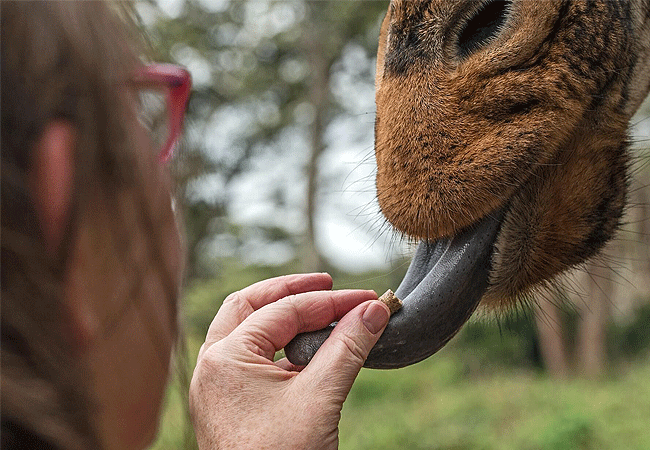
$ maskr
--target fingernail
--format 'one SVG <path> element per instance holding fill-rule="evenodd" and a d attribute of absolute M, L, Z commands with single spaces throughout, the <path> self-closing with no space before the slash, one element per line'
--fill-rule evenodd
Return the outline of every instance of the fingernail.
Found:
<path fill-rule="evenodd" d="M 362 316 L 362 320 L 367 329 L 373 334 L 378 333 L 388 322 L 390 315 L 386 308 L 378 302 L 372 302 L 366 309 Z"/>

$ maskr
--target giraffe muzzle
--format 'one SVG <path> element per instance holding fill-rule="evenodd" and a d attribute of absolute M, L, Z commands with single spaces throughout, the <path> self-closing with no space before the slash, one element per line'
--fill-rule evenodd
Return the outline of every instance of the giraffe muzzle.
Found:
<path fill-rule="evenodd" d="M 432 355 L 440 349 L 456 334 L 472 315 L 489 285 L 489 276 L 494 246 L 504 214 L 504 211 L 496 211 L 451 238 L 442 238 L 433 242 L 424 241 L 420 243 L 404 278 L 395 293 L 403 302 L 403 307 L 392 316 L 384 332 L 366 360 L 365 367 L 383 369 L 401 368 L 416 363 Z M 297 365 L 306 365 L 333 330 L 335 323 L 324 329 L 300 334 L 285 347 L 285 353 L 290 362 Z"/>

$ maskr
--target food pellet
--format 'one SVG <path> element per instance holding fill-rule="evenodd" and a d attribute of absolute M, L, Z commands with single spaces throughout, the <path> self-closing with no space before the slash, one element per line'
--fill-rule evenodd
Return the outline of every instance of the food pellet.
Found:
<path fill-rule="evenodd" d="M 388 306 L 391 315 L 398 311 L 398 310 L 402 308 L 403 304 L 401 300 L 395 296 L 392 290 L 388 289 L 384 294 L 380 296 L 378 300 L 382 301 L 382 302 Z"/>

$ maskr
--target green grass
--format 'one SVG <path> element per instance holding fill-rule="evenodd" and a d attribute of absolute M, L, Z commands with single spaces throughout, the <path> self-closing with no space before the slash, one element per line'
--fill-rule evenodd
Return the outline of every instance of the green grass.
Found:
<path fill-rule="evenodd" d="M 340 440 L 342 449 L 516 449 L 650 449 L 650 360 L 632 367 L 618 379 L 594 382 L 576 380 L 560 382 L 536 373 L 512 370 L 493 373 L 488 377 L 466 375 L 464 366 L 453 350 L 444 351 L 417 365 L 394 371 L 362 371 L 344 407 L 340 429 Z"/>

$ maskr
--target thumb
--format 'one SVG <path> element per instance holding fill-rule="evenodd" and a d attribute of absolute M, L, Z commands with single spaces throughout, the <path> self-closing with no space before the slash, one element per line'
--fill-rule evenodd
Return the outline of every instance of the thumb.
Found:
<path fill-rule="evenodd" d="M 340 397 L 342 401 L 346 398 L 356 377 L 373 347 L 376 343 L 386 326 L 390 317 L 389 308 L 381 302 L 374 300 L 362 304 L 347 313 L 336 326 L 329 337 L 318 350 L 311 361 L 300 374 L 315 386 L 316 386 Z"/>

